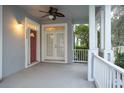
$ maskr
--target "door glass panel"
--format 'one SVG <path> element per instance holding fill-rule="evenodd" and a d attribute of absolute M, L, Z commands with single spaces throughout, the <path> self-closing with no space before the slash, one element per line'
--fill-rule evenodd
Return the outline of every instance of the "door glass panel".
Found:
<path fill-rule="evenodd" d="M 48 26 L 43 29 L 46 31 L 64 31 L 65 29 L 65 27 L 63 26 Z"/>
<path fill-rule="evenodd" d="M 47 51 L 46 56 L 53 56 L 53 37 L 54 37 L 53 33 L 47 33 L 46 36 L 46 53 Z"/>
<path fill-rule="evenodd" d="M 62 32 L 57 32 L 56 37 L 56 45 L 57 53 L 57 57 L 64 57 L 64 33 Z"/>

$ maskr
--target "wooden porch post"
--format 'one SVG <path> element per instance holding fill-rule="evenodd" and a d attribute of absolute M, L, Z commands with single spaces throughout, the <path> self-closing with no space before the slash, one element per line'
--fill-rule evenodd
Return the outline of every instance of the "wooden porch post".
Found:
<path fill-rule="evenodd" d="M 3 22 L 2 21 L 2 13 L 3 15 L 2 8 L 4 6 L 0 5 L 0 80 L 2 80 L 2 29 L 3 31 L 2 26 Z"/>
<path fill-rule="evenodd" d="M 93 54 L 98 54 L 97 43 L 97 34 L 96 30 L 95 17 L 95 6 L 94 5 L 90 5 L 89 8 L 89 44 L 88 59 L 88 81 L 93 81 L 94 80 L 93 75 Z"/>
<path fill-rule="evenodd" d="M 111 6 L 110 5 L 106 5 L 104 6 L 105 16 L 104 15 L 105 19 L 104 22 L 105 20 L 104 28 L 105 26 L 105 31 L 104 36 L 105 34 L 105 38 L 104 41 L 105 39 L 104 44 L 105 44 L 104 47 L 104 58 L 109 61 L 112 62 L 113 62 L 113 52 L 112 48 L 111 44 L 112 46 L 111 39 Z"/>
<path fill-rule="evenodd" d="M 101 25 L 100 38 L 100 49 L 103 50 L 104 50 L 104 7 L 101 7 L 100 11 L 101 17 L 100 15 L 101 19 Z"/>

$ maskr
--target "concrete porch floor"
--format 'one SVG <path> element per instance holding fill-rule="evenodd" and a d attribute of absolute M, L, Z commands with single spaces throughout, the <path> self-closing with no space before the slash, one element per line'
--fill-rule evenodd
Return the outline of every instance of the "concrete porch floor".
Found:
<path fill-rule="evenodd" d="M 79 63 L 66 64 L 48 63 L 40 63 L 36 65 L 27 69 L 23 70 L 12 75 L 6 78 L 0 83 L 0 87 L 3 88 L 94 88 L 95 86 L 93 82 L 91 82 L 87 81 L 87 64 Z"/>

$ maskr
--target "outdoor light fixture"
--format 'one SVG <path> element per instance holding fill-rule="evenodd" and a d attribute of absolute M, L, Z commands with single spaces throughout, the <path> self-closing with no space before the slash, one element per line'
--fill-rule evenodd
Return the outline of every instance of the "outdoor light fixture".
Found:
<path fill-rule="evenodd" d="M 19 22 L 16 18 L 13 22 L 13 24 L 12 24 L 15 34 L 19 36 L 22 36 L 24 31 L 24 27 L 22 26 L 24 26 L 20 20 Z"/>
<path fill-rule="evenodd" d="M 18 22 L 18 26 L 21 27 L 23 26 L 22 22 L 20 20 L 16 21 Z"/>
<path fill-rule="evenodd" d="M 16 29 L 18 31 L 22 30 L 20 31 L 22 31 L 23 25 L 21 21 L 19 20 L 17 20 Z"/>

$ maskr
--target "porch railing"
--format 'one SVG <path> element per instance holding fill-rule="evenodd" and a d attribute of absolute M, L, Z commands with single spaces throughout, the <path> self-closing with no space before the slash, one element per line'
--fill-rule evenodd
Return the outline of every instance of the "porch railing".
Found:
<path fill-rule="evenodd" d="M 88 49 L 76 49 L 72 50 L 74 51 L 74 56 L 73 59 L 74 57 L 73 61 L 76 62 L 87 62 L 88 60 Z"/>
<path fill-rule="evenodd" d="M 121 68 L 112 63 L 111 63 L 108 61 L 96 55 L 94 55 L 94 61 L 93 65 L 94 71 L 93 75 L 95 80 L 95 82 L 97 86 L 97 87 L 106 88 L 124 88 L 124 69 Z"/>

